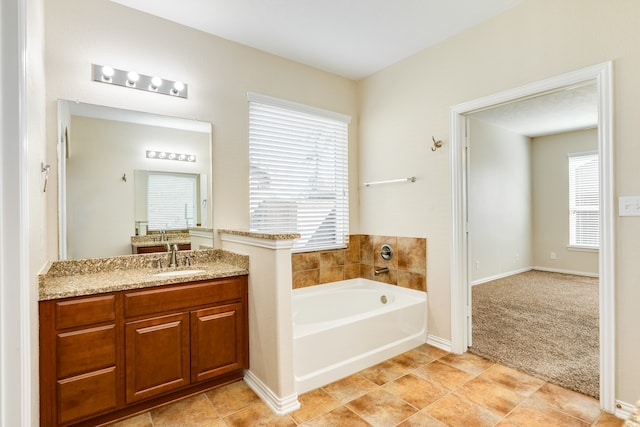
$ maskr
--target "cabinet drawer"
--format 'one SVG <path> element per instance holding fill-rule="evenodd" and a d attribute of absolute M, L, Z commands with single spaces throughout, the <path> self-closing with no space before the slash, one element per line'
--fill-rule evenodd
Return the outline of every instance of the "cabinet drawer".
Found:
<path fill-rule="evenodd" d="M 64 378 L 116 365 L 116 329 L 114 324 L 104 326 L 57 334 L 57 378 Z"/>
<path fill-rule="evenodd" d="M 126 318 L 150 314 L 177 310 L 231 300 L 241 299 L 243 292 L 243 281 L 239 278 L 230 278 L 179 286 L 126 293 L 124 297 L 124 309 Z"/>
<path fill-rule="evenodd" d="M 98 323 L 113 321 L 115 320 L 115 295 L 101 296 L 69 300 L 56 302 L 55 309 L 55 323 L 57 329 L 62 329 L 81 326 Z"/>
<path fill-rule="evenodd" d="M 58 420 L 59 424 L 64 424 L 69 422 L 76 421 L 117 408 L 116 371 L 115 367 L 107 369 L 59 381 L 58 382 Z"/>

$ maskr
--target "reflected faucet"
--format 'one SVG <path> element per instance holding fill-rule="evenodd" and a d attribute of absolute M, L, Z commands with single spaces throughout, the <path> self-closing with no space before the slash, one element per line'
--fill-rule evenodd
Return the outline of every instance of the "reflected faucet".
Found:
<path fill-rule="evenodd" d="M 177 265 L 177 259 L 176 254 L 178 250 L 178 248 L 177 244 L 169 245 L 171 244 L 167 243 L 166 244 L 167 251 L 171 253 L 169 267 L 176 267 Z"/>

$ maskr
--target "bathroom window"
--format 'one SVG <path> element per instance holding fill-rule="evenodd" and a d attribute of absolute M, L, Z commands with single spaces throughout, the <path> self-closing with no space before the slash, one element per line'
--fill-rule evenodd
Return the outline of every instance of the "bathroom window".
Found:
<path fill-rule="evenodd" d="M 168 230 L 185 229 L 196 225 L 196 204 L 198 180 L 197 175 L 176 173 L 158 172 L 148 172 L 147 209 L 148 229 L 153 230 Z"/>
<path fill-rule="evenodd" d="M 250 226 L 253 231 L 269 233 L 299 233 L 301 237 L 295 240 L 293 250 L 297 252 L 342 248 L 347 244 L 349 214 L 348 209 L 348 125 L 351 117 L 257 94 L 249 93 L 250 212 Z"/>
<path fill-rule="evenodd" d="M 599 245 L 599 197 L 598 154 L 591 152 L 587 153 L 569 154 L 569 185 L 570 247 L 597 249 Z"/>

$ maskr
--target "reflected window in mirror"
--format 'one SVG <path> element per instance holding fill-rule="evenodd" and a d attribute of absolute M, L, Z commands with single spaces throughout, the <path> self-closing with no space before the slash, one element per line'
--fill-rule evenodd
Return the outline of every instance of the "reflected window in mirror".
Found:
<path fill-rule="evenodd" d="M 147 177 L 147 213 L 148 229 L 152 231 L 157 230 L 169 230 L 184 229 L 195 226 L 200 222 L 196 221 L 198 217 L 198 177 L 194 174 L 185 174 L 154 172 L 150 172 Z"/>

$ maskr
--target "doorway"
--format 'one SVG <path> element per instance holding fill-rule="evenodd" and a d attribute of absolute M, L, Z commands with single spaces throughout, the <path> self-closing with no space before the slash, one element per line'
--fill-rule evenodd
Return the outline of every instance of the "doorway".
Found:
<path fill-rule="evenodd" d="M 615 410 L 614 377 L 614 353 L 615 349 L 614 310 L 613 213 L 612 102 L 612 62 L 607 62 L 472 101 L 452 107 L 450 111 L 450 121 L 452 184 L 452 211 L 453 215 L 452 238 L 451 288 L 452 310 L 452 352 L 463 353 L 469 346 L 471 338 L 471 306 L 470 302 L 471 260 L 469 255 L 467 185 L 468 140 L 467 136 L 466 117 L 469 113 L 514 101 L 526 99 L 592 81 L 597 82 L 598 102 L 598 150 L 600 157 L 599 171 L 600 183 L 600 247 L 598 259 L 600 280 L 599 285 L 599 296 L 600 318 L 599 322 L 600 362 L 600 401 L 602 409 L 611 412 Z"/>

